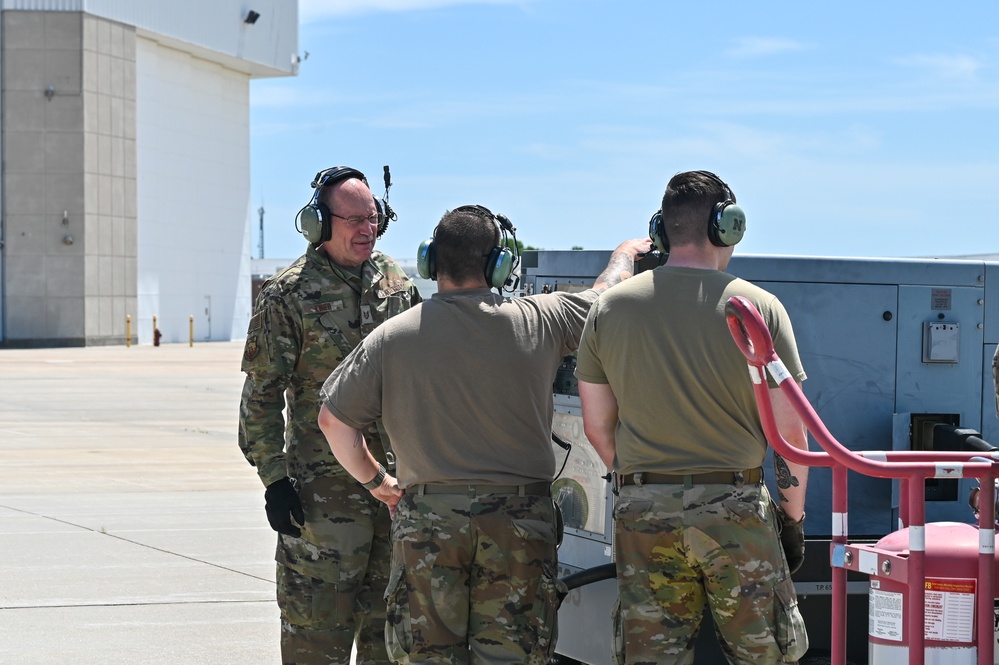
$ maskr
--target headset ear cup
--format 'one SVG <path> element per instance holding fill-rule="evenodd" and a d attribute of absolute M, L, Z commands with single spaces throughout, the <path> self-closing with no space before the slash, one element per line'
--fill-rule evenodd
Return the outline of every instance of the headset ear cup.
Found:
<path fill-rule="evenodd" d="M 434 240 L 431 238 L 422 242 L 418 248 L 417 259 L 417 266 L 418 274 L 425 279 L 437 280 Z"/>
<path fill-rule="evenodd" d="M 666 237 L 662 219 L 661 211 L 657 211 L 650 220 L 649 227 L 649 236 L 657 250 L 664 254 L 669 254 L 669 245 Z"/>
<path fill-rule="evenodd" d="M 323 233 L 322 224 L 321 213 L 316 206 L 311 204 L 304 207 L 299 213 L 299 218 L 300 230 L 302 234 L 310 244 L 315 244 L 321 242 Z"/>
<path fill-rule="evenodd" d="M 506 285 L 511 275 L 514 268 L 514 255 L 512 251 L 507 248 L 495 247 L 490 254 L 486 267 L 486 281 L 494 288 L 501 289 Z"/>
<path fill-rule="evenodd" d="M 319 242 L 324 242 L 328 240 L 332 237 L 332 216 L 328 206 L 324 203 L 318 200 L 315 204 L 320 222 L 320 238 Z"/>
<path fill-rule="evenodd" d="M 712 217 L 708 232 L 709 238 L 714 246 L 725 247 L 733 246 L 740 242 L 744 235 L 746 228 L 746 218 L 743 209 L 730 201 L 717 203 L 713 210 Z"/>
<path fill-rule="evenodd" d="M 379 216 L 379 220 L 377 229 L 376 238 L 381 238 L 387 229 L 390 221 L 397 219 L 397 215 L 388 204 L 388 201 L 374 197 L 376 209 Z"/>

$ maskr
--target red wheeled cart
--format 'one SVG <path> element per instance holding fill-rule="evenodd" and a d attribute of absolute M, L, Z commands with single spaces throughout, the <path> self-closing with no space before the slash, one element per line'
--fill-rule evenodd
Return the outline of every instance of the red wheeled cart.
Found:
<path fill-rule="evenodd" d="M 995 482 L 999 452 L 850 451 L 831 435 L 777 355 L 766 323 L 748 300 L 738 297 L 729 300 L 726 310 L 729 329 L 748 362 L 765 434 L 777 452 L 794 463 L 831 468 L 833 477 L 831 563 L 832 571 L 832 664 L 845 665 L 847 571 L 856 571 L 871 576 L 869 651 L 871 665 L 933 663 L 995 665 Z M 872 545 L 848 544 L 847 471 L 875 477 L 897 479 L 900 486 L 900 528 Z M 979 527 L 954 523 L 925 523 L 925 481 L 929 479 L 978 478 L 981 485 Z M 824 452 L 801 451 L 783 440 L 776 426 L 765 373 L 771 374 Z"/>

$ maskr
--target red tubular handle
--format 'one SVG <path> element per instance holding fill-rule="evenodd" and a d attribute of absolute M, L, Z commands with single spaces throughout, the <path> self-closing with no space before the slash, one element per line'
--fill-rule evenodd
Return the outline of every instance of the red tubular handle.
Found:
<path fill-rule="evenodd" d="M 762 368 L 769 362 L 778 359 L 775 352 L 772 337 L 766 324 L 757 310 L 745 297 L 735 296 L 728 300 L 725 307 L 726 319 L 732 336 L 736 343 L 751 365 Z"/>
<path fill-rule="evenodd" d="M 961 462 L 949 455 L 944 459 L 915 455 L 911 452 L 895 458 L 892 451 L 886 451 L 882 460 L 869 459 L 846 448 L 829 432 L 795 381 L 778 378 L 780 389 L 825 453 L 804 452 L 796 449 L 784 440 L 777 428 L 764 374 L 775 363 L 778 367 L 782 364 L 774 349 L 772 337 L 762 317 L 750 301 L 735 295 L 726 302 L 726 318 L 733 338 L 751 366 L 758 368 L 763 379 L 761 383 L 753 383 L 765 434 L 776 451 L 794 462 L 816 466 L 830 466 L 829 462 L 821 458 L 827 454 L 833 461 L 857 472 L 875 477 L 922 479 L 933 477 L 943 468 L 951 467 L 955 477 L 982 477 L 992 472 L 993 462 L 982 460 L 982 453 L 968 453 Z"/>

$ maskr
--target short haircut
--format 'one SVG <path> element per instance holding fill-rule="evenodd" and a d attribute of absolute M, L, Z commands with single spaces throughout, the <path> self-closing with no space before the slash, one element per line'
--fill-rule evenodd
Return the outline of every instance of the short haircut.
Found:
<path fill-rule="evenodd" d="M 709 242 L 707 230 L 713 208 L 715 204 L 729 199 L 735 203 L 735 196 L 723 181 L 712 173 L 704 171 L 690 171 L 675 174 L 669 182 L 663 197 L 661 206 L 663 225 L 670 247 L 689 245 L 698 245 Z"/>
<path fill-rule="evenodd" d="M 486 261 L 492 251 L 500 243 L 500 232 L 494 219 L 484 210 L 480 211 L 468 206 L 462 207 L 445 213 L 434 231 L 434 246 L 437 274 L 446 276 L 453 281 L 460 282 L 485 276 Z"/>

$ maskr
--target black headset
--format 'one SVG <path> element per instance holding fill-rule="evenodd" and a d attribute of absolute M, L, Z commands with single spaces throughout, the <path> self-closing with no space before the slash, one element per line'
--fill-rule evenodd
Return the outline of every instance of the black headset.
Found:
<path fill-rule="evenodd" d="M 491 287 L 511 291 L 515 289 L 519 280 L 516 274 L 516 270 L 520 262 L 520 253 L 516 238 L 516 229 L 505 215 L 493 213 L 482 205 L 465 205 L 457 208 L 451 212 L 469 213 L 489 221 L 495 225 L 500 235 L 500 244 L 494 247 L 489 254 L 484 266 L 484 275 L 487 282 Z M 417 268 L 421 278 L 437 280 L 436 251 L 434 244 L 437 228 L 435 227 L 433 236 L 420 244 L 417 256 Z M 508 242 L 508 234 L 512 239 L 512 243 Z M 512 251 L 508 245 L 514 246 Z"/>
<path fill-rule="evenodd" d="M 322 191 L 326 188 L 353 178 L 359 179 L 367 186 L 368 182 L 362 171 L 342 165 L 325 169 L 317 173 L 311 184 L 315 191 L 309 203 L 300 210 L 296 217 L 296 229 L 312 244 L 319 244 L 332 238 L 332 220 L 334 215 L 327 205 L 320 200 Z M 385 198 L 373 197 L 378 217 L 378 228 L 376 237 L 380 238 L 384 233 L 390 221 L 397 220 L 397 215 L 388 204 L 388 191 L 391 186 L 391 178 L 388 166 L 384 166 Z"/>
<path fill-rule="evenodd" d="M 746 218 L 743 209 L 734 202 L 732 193 L 728 185 L 716 175 L 707 171 L 693 171 L 720 185 L 724 191 L 725 199 L 714 204 L 708 221 L 707 235 L 712 244 L 719 247 L 728 247 L 736 245 L 743 238 L 746 228 Z M 658 250 L 663 253 L 669 253 L 669 245 L 661 208 L 651 218 L 649 224 L 649 235 Z"/>

